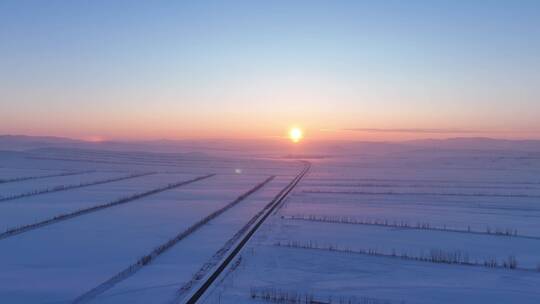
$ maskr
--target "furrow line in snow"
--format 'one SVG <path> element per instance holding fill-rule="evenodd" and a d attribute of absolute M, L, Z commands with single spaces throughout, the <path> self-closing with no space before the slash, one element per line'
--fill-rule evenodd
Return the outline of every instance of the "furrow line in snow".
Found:
<path fill-rule="evenodd" d="M 145 166 L 166 167 L 170 168 L 171 167 L 185 168 L 190 163 L 206 163 L 206 168 L 219 169 L 219 168 L 226 169 L 231 169 L 237 168 L 232 161 L 225 160 L 219 159 L 187 159 L 170 162 L 140 162 L 131 161 L 133 162 L 110 160 L 88 159 L 64 158 L 28 156 L 27 159 L 50 160 L 54 160 L 70 162 L 80 162 L 91 163 L 108 164 L 131 165 Z M 259 169 L 274 169 L 270 166 L 259 166 L 257 167 L 251 167 L 252 170 Z M 224 165 L 215 165 L 219 163 L 226 164 Z M 213 163 L 210 167 L 209 163 Z"/>
<path fill-rule="evenodd" d="M 506 194 L 484 193 L 449 193 L 427 192 L 378 192 L 356 191 L 331 191 L 309 190 L 303 190 L 302 193 L 317 194 L 332 194 L 355 195 L 363 195 L 370 196 L 368 195 L 380 196 L 378 195 L 389 196 L 438 196 L 461 197 L 489 197 L 512 198 L 540 198 L 540 195 L 516 194 Z"/>
<path fill-rule="evenodd" d="M 55 186 L 50 188 L 38 190 L 33 191 L 14 195 L 5 197 L 0 197 L 0 202 L 9 201 L 28 197 L 57 192 L 75 189 L 91 186 L 98 185 L 130 179 L 151 175 L 156 174 L 155 172 L 148 172 L 142 173 L 131 174 L 124 176 L 89 182 L 77 184 Z"/>
<path fill-rule="evenodd" d="M 326 187 L 333 188 L 382 188 L 423 189 L 429 188 L 430 189 L 467 189 L 512 190 L 539 190 L 540 188 L 537 186 L 529 186 L 531 185 L 523 186 L 489 185 L 458 185 L 436 184 L 406 184 L 394 183 L 396 184 L 388 183 L 312 183 L 305 186 L 316 188 L 322 188 Z M 320 190 L 312 190 L 315 191 L 322 191 Z M 310 189 L 305 191 L 311 191 Z"/>
<path fill-rule="evenodd" d="M 332 184 L 338 185 L 343 184 L 342 182 L 352 183 L 365 182 L 388 183 L 424 183 L 427 185 L 448 184 L 452 184 L 456 186 L 463 185 L 479 184 L 490 185 L 540 185 L 540 182 L 532 181 L 491 181 L 467 180 L 433 179 L 394 179 L 372 178 L 354 178 L 331 178 Z M 314 178 L 310 184 L 323 183 L 331 183 L 329 182 L 323 182 L 330 179 L 326 178 Z"/>
<path fill-rule="evenodd" d="M 324 251 L 347 254 L 361 255 L 405 260 L 422 262 L 460 266 L 482 267 L 496 269 L 502 269 L 540 273 L 540 268 L 526 268 L 518 267 L 518 262 L 515 256 L 510 256 L 505 260 L 499 260 L 492 258 L 484 260 L 472 259 L 466 252 L 456 251 L 446 251 L 438 249 L 432 249 L 428 254 L 412 255 L 405 253 L 398 253 L 394 251 L 390 253 L 381 252 L 376 249 L 355 249 L 343 248 L 333 245 L 320 246 L 315 241 L 303 242 L 289 242 L 287 243 L 277 242 L 273 246 L 280 247 L 307 250 Z"/>
<path fill-rule="evenodd" d="M 48 219 L 35 223 L 9 229 L 3 233 L 0 233 L 0 240 L 49 225 L 98 211 L 115 206 L 121 205 L 156 194 L 162 192 L 173 189 L 215 176 L 215 174 L 210 174 L 198 177 L 190 180 L 173 183 L 165 186 L 144 192 L 135 194 L 122 198 L 113 201 L 108 203 L 82 209 L 72 212 L 58 215 Z"/>
<path fill-rule="evenodd" d="M 4 179 L 0 179 L 0 184 L 10 183 L 31 180 L 42 179 L 56 177 L 70 176 L 75 175 L 79 175 L 91 173 L 96 172 L 95 170 L 85 170 L 87 171 L 66 172 L 62 173 L 37 176 L 33 176 L 19 177 Z"/>
<path fill-rule="evenodd" d="M 303 221 L 324 223 L 343 224 L 353 225 L 372 226 L 403 229 L 431 231 L 455 233 L 463 233 L 472 234 L 493 236 L 513 238 L 519 238 L 536 240 L 540 240 L 540 236 L 522 235 L 517 233 L 517 229 L 512 229 L 508 228 L 504 229 L 487 227 L 485 231 L 472 230 L 469 226 L 467 229 L 461 229 L 446 227 L 439 227 L 431 225 L 427 223 L 420 223 L 413 225 L 403 221 L 373 220 L 364 220 L 347 217 L 339 217 L 317 216 L 313 215 L 303 216 L 292 215 L 294 216 L 282 216 L 281 219 Z"/>
<path fill-rule="evenodd" d="M 190 235 L 209 222 L 244 200 L 262 188 L 276 177 L 274 176 L 270 176 L 262 182 L 258 184 L 254 187 L 223 207 L 211 213 L 175 236 L 175 237 L 155 248 L 148 254 L 144 256 L 134 263 L 111 278 L 75 299 L 74 299 L 73 303 L 86 303 L 90 301 L 100 294 L 111 288 L 118 283 L 126 279 L 137 272 L 143 267 L 151 262 L 160 255 Z"/>

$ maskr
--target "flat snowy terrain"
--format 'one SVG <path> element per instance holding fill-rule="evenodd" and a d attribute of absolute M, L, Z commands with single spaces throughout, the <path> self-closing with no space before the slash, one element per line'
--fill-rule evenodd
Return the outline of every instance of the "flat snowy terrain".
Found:
<path fill-rule="evenodd" d="M 0 152 L 0 261 L 0 303 L 70 303 L 79 298 L 86 302 L 132 303 L 138 299 L 142 303 L 165 302 L 176 297 L 176 291 L 186 285 L 205 263 L 217 259 L 214 254 L 226 246 L 227 242 L 277 195 L 297 174 L 303 166 L 300 162 L 206 157 L 202 155 L 191 155 L 111 152 L 63 149 L 44 149 L 27 152 Z M 134 265 L 157 248 L 182 233 L 187 234 L 166 251 L 140 269 L 130 271 L 112 285 L 107 281 Z M 84 296 L 97 287 L 101 288 L 100 293 Z M 216 218 L 206 219 L 215 212 L 221 212 Z"/>
<path fill-rule="evenodd" d="M 275 216 L 268 221 L 244 250 L 239 258 L 204 299 L 206 303 L 308 303 L 433 303 L 540 303 L 540 163 L 539 153 L 499 151 L 420 151 L 314 161 L 310 172 Z"/>
<path fill-rule="evenodd" d="M 281 205 L 271 214 L 200 300 L 204 303 L 513 303 L 540 303 L 540 157 L 538 153 L 504 149 L 481 150 L 445 149 L 396 149 L 382 153 L 379 148 L 363 153 L 349 148 L 324 157 L 312 157 L 310 170 Z M 183 303 L 220 264 L 277 195 L 291 183 L 305 166 L 296 157 L 270 158 L 261 153 L 256 157 L 227 153 L 220 157 L 197 153 L 117 152 L 85 149 L 43 148 L 28 151 L 0 152 L 0 303 Z"/>

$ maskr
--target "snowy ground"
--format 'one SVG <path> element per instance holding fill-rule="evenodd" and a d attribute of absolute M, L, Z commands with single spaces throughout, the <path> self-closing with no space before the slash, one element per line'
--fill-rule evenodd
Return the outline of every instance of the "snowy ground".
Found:
<path fill-rule="evenodd" d="M 540 303 L 540 157 L 534 152 L 409 149 L 380 153 L 380 146 L 376 153 L 354 153 L 344 150 L 327 158 L 313 159 L 311 170 L 276 213 L 265 222 L 233 263 L 201 300 L 205 303 L 272 303 L 272 297 L 302 297 L 326 303 Z M 23 194 L 28 196 L 0 201 L 0 303 L 72 303 L 76 298 L 85 303 L 180 303 L 219 262 L 246 224 L 274 198 L 302 169 L 302 164 L 292 159 L 283 160 L 240 157 L 211 157 L 202 153 L 170 154 L 46 148 L 22 152 L 0 152 L 0 196 L 7 198 Z M 77 212 L 210 174 L 215 175 L 184 185 L 87 213 Z M 144 267 L 129 268 L 156 248 L 187 230 L 188 234 Z M 229 209 L 225 206 L 273 176 L 264 186 Z M 215 211 L 225 211 L 193 231 L 189 230 Z M 48 223 L 11 235 L 4 232 L 42 222 Z M 45 193 L 39 191 L 72 185 L 84 185 Z M 77 214 L 73 217 L 56 219 L 62 214 Z"/>
<path fill-rule="evenodd" d="M 53 219 L 52 223 L 0 239 L 0 303 L 69 303 L 122 271 L 156 248 L 190 227 L 213 212 L 222 208 L 270 177 L 275 176 L 268 184 L 178 243 L 146 267 L 110 288 L 93 300 L 98 303 L 107 301 L 133 303 L 132 293 L 144 303 L 163 302 L 174 295 L 226 242 L 292 180 L 302 167 L 299 162 L 206 157 L 202 155 L 156 155 L 148 153 L 129 153 L 54 149 L 16 153 L 11 153 L 0 161 L 3 183 L 0 183 L 0 195 L 6 197 L 29 192 L 29 196 L 0 202 L 0 232 Z M 130 201 L 126 203 L 54 222 L 55 217 L 115 201 L 122 198 L 164 187 L 170 184 L 194 179 L 209 174 L 215 175 L 192 183 Z M 59 186 L 86 184 L 86 186 L 47 193 L 38 193 L 44 189 L 55 189 Z M 108 180 L 140 173 L 152 174 L 119 180 Z M 169 289 L 153 291 L 154 285 L 168 285 Z"/>
<path fill-rule="evenodd" d="M 205 303 L 268 303 L 280 297 L 312 299 L 327 303 L 540 303 L 540 206 L 540 158 L 506 151 L 477 152 L 431 152 L 420 151 L 392 154 L 381 157 L 355 157 L 318 161 L 276 216 L 272 217 L 243 252 L 238 264 L 220 277 L 220 282 L 205 298 Z"/>

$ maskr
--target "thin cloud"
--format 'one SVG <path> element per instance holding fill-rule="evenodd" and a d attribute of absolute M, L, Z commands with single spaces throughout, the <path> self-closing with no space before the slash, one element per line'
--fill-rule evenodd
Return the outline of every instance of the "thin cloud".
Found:
<path fill-rule="evenodd" d="M 370 133 L 403 133 L 426 134 L 448 134 L 463 133 L 461 134 L 468 133 L 482 133 L 482 131 L 475 130 L 453 129 L 440 129 L 418 128 L 387 128 L 389 129 L 381 128 L 347 128 L 342 130 L 345 131 L 365 132 Z"/>

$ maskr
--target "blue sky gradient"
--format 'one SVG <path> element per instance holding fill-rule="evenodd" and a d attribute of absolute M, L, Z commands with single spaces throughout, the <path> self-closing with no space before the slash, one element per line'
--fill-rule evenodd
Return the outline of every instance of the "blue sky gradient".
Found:
<path fill-rule="evenodd" d="M 382 133 L 370 134 L 366 129 L 423 130 L 457 130 L 502 137 L 537 138 L 540 130 L 537 122 L 540 114 L 540 1 L 48 1 L 2 0 L 0 7 L 0 130 L 9 133 L 115 138 L 278 137 L 291 125 L 300 125 L 316 138 L 378 138 Z M 399 139 L 405 136 L 401 133 L 386 137 Z"/>

